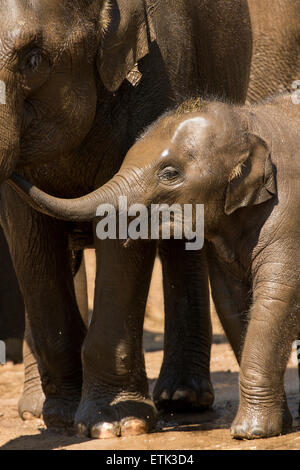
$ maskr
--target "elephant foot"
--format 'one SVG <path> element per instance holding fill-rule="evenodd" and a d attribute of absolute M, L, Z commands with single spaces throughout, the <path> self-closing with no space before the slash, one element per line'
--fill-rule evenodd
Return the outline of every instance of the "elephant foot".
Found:
<path fill-rule="evenodd" d="M 170 374 L 170 371 L 169 374 L 160 376 L 154 390 L 154 401 L 158 409 L 168 412 L 172 411 L 179 412 L 185 412 L 197 410 L 205 410 L 210 408 L 214 401 L 214 391 L 210 379 L 206 377 L 199 377 L 179 378 L 177 373 Z"/>
<path fill-rule="evenodd" d="M 38 419 L 42 417 L 44 401 L 45 401 L 45 397 L 41 388 L 37 390 L 29 392 L 24 391 L 19 400 L 18 407 L 18 411 L 21 418 L 25 421 L 29 420 Z"/>
<path fill-rule="evenodd" d="M 51 397 L 46 399 L 43 408 L 43 418 L 46 425 L 48 429 L 57 429 L 74 430 L 74 423 L 75 415 L 79 405 L 80 399 L 79 397 Z"/>
<path fill-rule="evenodd" d="M 31 420 L 37 418 L 41 418 L 43 412 L 43 408 L 45 397 L 42 387 L 38 365 L 34 349 L 33 342 L 29 328 L 28 322 L 27 322 L 24 342 L 23 347 L 24 369 L 24 384 L 23 391 L 18 404 L 18 410 L 20 417 L 24 420 Z"/>
<path fill-rule="evenodd" d="M 257 407 L 248 405 L 246 406 L 240 406 L 238 413 L 231 427 L 231 436 L 236 439 L 250 440 L 252 439 L 267 438 L 276 436 L 290 432 L 292 427 L 292 417 L 288 408 L 287 405 L 283 407 L 282 406 L 267 408 Z"/>
<path fill-rule="evenodd" d="M 103 439 L 119 437 L 133 436 L 147 433 L 154 429 L 157 419 L 157 412 L 153 402 L 149 399 L 140 397 L 141 398 L 126 396 L 125 394 L 121 394 L 111 402 L 104 401 L 103 398 L 99 399 L 83 399 L 76 414 L 75 422 L 77 427 L 77 431 L 80 436 L 89 437 L 96 439 Z"/>
<path fill-rule="evenodd" d="M 29 368 L 25 369 L 25 378 L 23 391 L 18 404 L 18 411 L 20 416 L 24 421 L 28 420 L 37 419 L 41 418 L 43 411 L 43 407 L 45 400 L 45 396 L 43 392 L 39 374 L 38 371 L 37 366 L 35 363 Z"/>

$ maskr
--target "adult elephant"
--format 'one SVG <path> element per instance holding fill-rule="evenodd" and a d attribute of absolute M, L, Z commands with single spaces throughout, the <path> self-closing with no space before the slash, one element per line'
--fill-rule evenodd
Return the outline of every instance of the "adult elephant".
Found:
<path fill-rule="evenodd" d="M 20 0 L 1 0 L 0 79 L 6 90 L 5 104 L 0 106 L 0 173 L 2 182 L 15 170 L 50 194 L 66 198 L 80 197 L 105 183 L 118 169 L 127 151 L 141 132 L 163 112 L 186 97 L 197 93 L 213 95 L 239 103 L 245 101 L 251 54 L 251 33 L 247 2 L 243 0 L 176 0 L 76 0 L 34 0 L 26 5 Z M 151 430 L 156 421 L 156 409 L 149 397 L 142 350 L 142 329 L 145 306 L 156 249 L 155 243 L 124 249 L 119 241 L 95 241 L 97 253 L 97 273 L 93 319 L 87 335 L 76 304 L 69 258 L 69 239 L 79 232 L 81 240 L 89 236 L 92 227 L 55 220 L 32 209 L 6 183 L 2 186 L 1 222 L 4 228 L 23 295 L 38 357 L 43 389 L 46 399 L 42 412 L 47 426 L 71 426 L 77 409 L 76 422 L 80 432 L 95 437 L 136 434 Z M 212 404 L 213 395 L 209 374 L 211 328 L 209 317 L 209 293 L 203 252 L 187 256 L 183 243 L 175 248 L 171 243 L 162 247 L 166 314 L 165 356 L 158 384 L 159 398 L 205 406 Z M 198 278 L 193 274 L 197 265 Z"/>

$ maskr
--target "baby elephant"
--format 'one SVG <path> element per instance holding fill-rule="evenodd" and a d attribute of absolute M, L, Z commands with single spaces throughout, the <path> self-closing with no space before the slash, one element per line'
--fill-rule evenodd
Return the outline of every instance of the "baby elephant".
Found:
<path fill-rule="evenodd" d="M 231 429 L 232 437 L 250 439 L 274 436 L 290 430 L 293 420 L 288 409 L 284 388 L 284 375 L 292 344 L 300 328 L 300 259 L 299 255 L 300 231 L 300 220 L 297 215 L 300 207 L 300 105 L 293 104 L 291 95 L 285 95 L 259 105 L 238 107 L 216 102 L 191 101 L 163 117 L 149 129 L 130 151 L 124 165 L 138 167 L 134 175 L 139 175 L 137 183 L 132 185 L 135 196 L 143 188 L 146 203 L 205 204 L 205 237 L 208 241 L 208 258 L 213 298 L 219 315 L 228 333 L 237 356 L 241 355 L 240 392 L 240 407 Z M 145 166 L 142 170 L 138 164 L 142 159 Z M 245 319 L 249 323 L 244 333 Z"/>
<path fill-rule="evenodd" d="M 119 173 L 106 185 L 98 190 L 75 211 L 81 219 L 92 217 L 100 203 L 110 202 L 117 207 L 120 196 L 128 196 L 128 203 L 141 202 L 149 206 L 153 203 L 205 204 L 205 236 L 208 247 L 207 251 L 213 298 L 219 315 L 241 365 L 240 382 L 240 407 L 231 429 L 232 437 L 250 439 L 274 436 L 290 430 L 293 420 L 288 409 L 284 387 L 284 375 L 292 344 L 300 328 L 300 258 L 298 253 L 300 241 L 300 219 L 298 215 L 300 204 L 300 105 L 294 104 L 290 94 L 253 106 L 234 106 L 218 102 L 189 101 L 159 119 L 130 150 Z M 46 198 L 42 192 L 16 177 L 14 182 L 29 194 L 36 207 L 51 215 L 69 217 L 70 202 Z"/>

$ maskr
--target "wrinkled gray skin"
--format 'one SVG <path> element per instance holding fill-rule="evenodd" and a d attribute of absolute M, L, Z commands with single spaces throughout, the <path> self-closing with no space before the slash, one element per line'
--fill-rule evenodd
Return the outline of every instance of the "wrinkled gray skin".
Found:
<path fill-rule="evenodd" d="M 38 357 L 36 353 L 30 328 L 29 320 L 27 315 L 25 315 L 25 332 L 23 331 L 24 340 L 23 345 L 24 379 L 23 391 L 18 404 L 18 408 L 20 416 L 23 420 L 30 420 L 41 417 L 45 398 L 42 387 L 38 365 Z M 88 313 L 87 282 L 84 257 L 82 251 L 72 251 L 70 262 L 73 276 L 75 293 L 77 303 L 81 316 L 86 327 L 88 326 Z M 24 309 L 23 312 L 23 324 L 24 322 Z M 11 291 L 9 296 L 12 297 Z"/>
<path fill-rule="evenodd" d="M 300 31 L 299 24 L 300 4 L 299 0 L 292 2 L 285 0 L 257 2 L 256 0 L 249 0 L 254 40 L 254 50 L 248 99 L 250 101 L 266 96 L 280 89 L 288 88 L 295 79 L 299 78 L 300 70 L 299 37 Z M 38 416 L 41 412 L 42 398 L 38 399 L 39 393 L 39 381 L 36 369 L 32 363 L 32 356 L 26 353 L 25 364 L 28 371 L 25 386 L 29 383 L 31 388 L 33 383 L 37 384 L 31 390 L 31 399 L 28 403 L 29 394 L 25 395 L 28 406 L 20 406 L 20 412 L 31 415 L 34 411 Z M 237 349 L 235 345 L 239 330 L 238 323 L 227 315 L 223 315 L 221 320 L 234 348 Z M 175 334 L 176 341 L 176 330 L 171 326 L 169 333 Z M 174 247 L 174 253 L 178 253 L 177 245 L 169 245 Z M 223 312 L 226 304 L 223 299 Z M 157 390 L 157 398 L 161 391 Z M 38 398 L 32 400 L 33 395 Z M 23 307 L 20 302 L 20 310 Z"/>
<path fill-rule="evenodd" d="M 239 410 L 230 430 L 233 437 L 250 439 L 275 436 L 291 429 L 292 418 L 288 409 L 284 389 L 284 373 L 291 349 L 292 341 L 296 339 L 300 326 L 299 304 L 300 300 L 300 266 L 298 252 L 300 226 L 297 214 L 300 201 L 299 183 L 300 173 L 300 153 L 298 144 L 300 129 L 300 105 L 294 104 L 288 95 L 257 106 L 235 108 L 222 104 L 211 104 L 200 106 L 201 111 L 179 116 L 171 115 L 160 121 L 129 153 L 124 162 L 124 167 L 136 164 L 137 155 L 144 155 L 143 163 L 149 163 L 145 171 L 137 169 L 146 198 L 141 197 L 140 202 L 173 203 L 205 203 L 205 237 L 209 242 L 208 259 L 213 298 L 219 315 L 239 317 L 242 326 L 248 311 L 248 324 L 244 345 L 240 335 L 240 343 L 234 347 L 238 356 L 241 351 L 240 396 Z M 224 292 L 228 293 L 224 312 Z M 157 158 L 153 165 L 154 154 Z"/>
<path fill-rule="evenodd" d="M 250 84 L 248 95 L 248 100 L 252 102 L 260 98 L 265 97 L 281 89 L 289 88 L 294 80 L 299 79 L 300 71 L 299 35 L 300 31 L 300 1 L 296 0 L 293 2 L 285 0 L 266 0 L 262 3 L 255 0 L 249 0 L 250 13 L 251 13 L 254 47 Z M 36 384 L 31 390 L 36 393 L 30 393 L 31 398 L 28 402 L 29 394 L 25 395 L 27 406 L 20 406 L 20 412 L 31 415 L 33 413 L 39 415 L 41 412 L 42 396 L 39 400 L 39 380 L 32 356 L 26 353 L 25 367 L 28 371 L 24 386 Z M 240 328 L 234 318 L 224 314 L 221 320 L 234 348 Z M 173 342 L 177 342 L 177 331 L 171 323 L 167 321 L 167 338 L 173 336 L 175 340 L 167 341 L 165 358 L 172 356 L 168 352 L 168 343 L 171 350 Z M 156 389 L 156 397 L 157 401 L 165 388 L 166 380 L 170 383 L 172 390 L 177 385 L 173 383 L 172 374 L 169 374 L 165 381 L 159 381 L 161 387 Z M 178 255 L 178 247 L 174 244 L 168 246 Z M 165 361 L 166 366 L 163 370 L 167 371 L 170 366 L 170 361 Z M 17 310 L 15 316 L 20 318 L 22 324 L 22 316 Z M 172 395 L 167 386 L 166 397 Z M 166 291 L 171 283 L 165 283 Z M 23 310 L 21 302 L 19 309 Z M 188 392 L 183 392 L 186 398 Z M 38 398 L 32 400 L 33 395 Z M 171 252 L 169 258 L 173 259 Z"/>
<path fill-rule="evenodd" d="M 253 53 L 249 87 L 247 99 L 250 103 L 268 96 L 277 91 L 290 88 L 294 80 L 299 79 L 300 75 L 300 0 L 291 1 L 287 0 L 266 0 L 262 2 L 255 0 L 248 0 L 252 22 L 253 44 Z M 167 403 L 169 397 L 176 397 L 176 388 L 182 379 L 182 375 L 178 373 L 178 365 L 175 371 L 169 374 L 168 371 L 173 369 L 174 362 L 168 359 L 173 356 L 173 344 L 179 344 L 178 334 L 182 335 L 182 323 L 179 329 L 174 328 L 174 322 L 168 320 L 168 315 L 176 311 L 171 304 L 167 310 L 165 360 L 165 366 L 162 370 L 161 378 L 155 391 L 155 399 L 158 405 Z M 238 358 L 239 358 L 239 335 L 243 330 L 243 322 L 236 321 L 235 317 L 228 314 L 225 305 L 230 311 L 231 303 L 226 293 L 222 301 L 223 307 L 220 313 L 220 319 Z M 177 258 L 180 265 L 179 253 L 182 253 L 179 242 L 167 245 L 161 249 L 162 254 L 168 249 L 166 255 L 168 259 L 168 264 L 164 263 L 165 278 L 173 277 L 170 282 L 165 282 L 165 289 L 167 293 L 168 302 L 178 303 L 174 295 L 174 275 L 177 275 L 176 264 L 174 267 L 172 260 Z M 186 410 L 188 400 L 195 404 L 195 386 L 187 388 L 181 386 L 177 397 L 186 397 L 183 401 L 184 406 Z M 180 293 L 180 277 L 178 277 L 176 291 Z M 231 281 L 225 291 L 233 289 Z M 173 381 L 177 375 L 179 383 Z M 175 325 L 178 324 L 178 312 Z M 174 398 L 171 405 L 174 409 Z M 182 351 L 178 353 L 182 358 Z M 183 368 L 187 366 L 184 361 Z M 208 350 L 204 346 L 203 351 Z M 163 400 L 164 396 L 167 400 Z"/>
<path fill-rule="evenodd" d="M 274 436 L 289 431 L 293 420 L 288 409 L 284 388 L 284 374 L 291 350 L 291 345 L 300 328 L 300 260 L 298 254 L 300 223 L 297 216 L 300 202 L 300 152 L 298 143 L 300 131 L 300 105 L 294 105 L 289 94 L 254 106 L 236 106 L 215 102 L 192 101 L 159 119 L 129 151 L 118 174 L 102 188 L 93 193 L 93 200 L 89 199 L 90 210 L 107 201 L 118 209 L 118 196 L 128 196 L 128 205 L 138 202 L 149 206 L 153 203 L 205 204 L 205 236 L 209 244 L 207 254 L 213 298 L 219 315 L 224 318 L 229 317 L 240 323 L 241 332 L 248 322 L 243 345 L 242 334 L 236 335 L 235 353 L 241 357 L 240 388 L 240 407 L 230 430 L 234 438 L 250 439 Z M 53 215 L 61 217 L 68 216 L 72 201 L 59 201 L 42 194 L 34 187 L 29 192 L 35 204 L 39 204 Z M 82 199 L 77 206 L 77 216 L 82 217 L 86 208 Z M 25 191 L 27 183 L 21 183 Z"/>
<path fill-rule="evenodd" d="M 0 0 L 0 78 L 6 85 L 6 104 L 0 106 L 0 180 L 5 181 L 14 169 L 49 193 L 59 197 L 79 197 L 104 184 L 118 170 L 127 151 L 141 132 L 163 112 L 187 96 L 208 93 L 242 103 L 246 98 L 251 52 L 251 36 L 246 0 L 189 1 L 185 0 L 110 0 L 48 0 L 40 1 Z M 50 218 L 35 211 L 5 183 L 1 189 L 1 219 L 23 295 L 37 354 L 45 399 L 43 417 L 48 426 L 72 426 L 76 409 L 76 423 L 81 433 L 95 437 L 136 434 L 152 429 L 156 419 L 156 409 L 149 397 L 142 350 L 142 332 L 143 318 L 156 247 L 155 243 L 124 249 L 119 241 L 96 242 L 97 258 L 97 274 L 93 320 L 85 341 L 86 329 L 79 315 L 69 260 L 69 238 L 87 245 L 92 229 L 91 224 L 71 224 Z M 176 247 L 176 256 L 180 257 L 180 269 L 172 263 L 174 244 L 162 246 L 166 311 L 166 341 L 164 362 L 158 383 L 158 403 L 161 395 L 185 406 L 209 406 L 213 399 L 209 370 L 211 332 L 207 275 L 203 253 L 186 257 L 183 243 Z M 140 73 L 134 68 L 137 61 Z M 195 277 L 195 266 L 200 266 Z"/>
<path fill-rule="evenodd" d="M 249 87 L 247 97 L 247 103 L 254 103 L 259 100 L 272 96 L 278 92 L 289 91 L 293 91 L 293 82 L 300 80 L 300 0 L 291 1 L 289 0 L 266 0 L 262 1 L 252 0 L 248 0 L 252 26 L 253 42 L 253 54 L 251 68 Z M 234 325 L 227 330 L 234 331 Z M 300 364 L 299 366 L 299 382 L 300 380 Z M 300 402 L 299 404 L 299 414 L 300 412 Z"/>

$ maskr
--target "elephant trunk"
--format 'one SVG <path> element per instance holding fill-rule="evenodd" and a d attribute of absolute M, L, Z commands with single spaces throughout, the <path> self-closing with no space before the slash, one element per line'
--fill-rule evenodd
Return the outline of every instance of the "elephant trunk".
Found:
<path fill-rule="evenodd" d="M 143 190 L 142 179 L 140 175 L 141 170 L 131 168 L 121 169 L 108 183 L 91 193 L 82 197 L 73 199 L 61 199 L 47 194 L 35 186 L 28 182 L 22 177 L 14 173 L 8 182 L 34 209 L 49 216 L 68 221 L 91 221 L 95 218 L 98 207 L 102 204 L 111 204 L 117 211 L 120 210 L 119 203 L 119 198 L 123 196 L 127 197 L 128 207 L 136 201 L 143 195 Z"/>
<path fill-rule="evenodd" d="M 10 177 L 18 162 L 20 151 L 20 141 L 21 121 L 23 101 L 17 96 L 16 89 L 11 93 L 9 93 L 6 87 L 6 83 L 0 79 L 0 184 L 2 183 Z"/>

